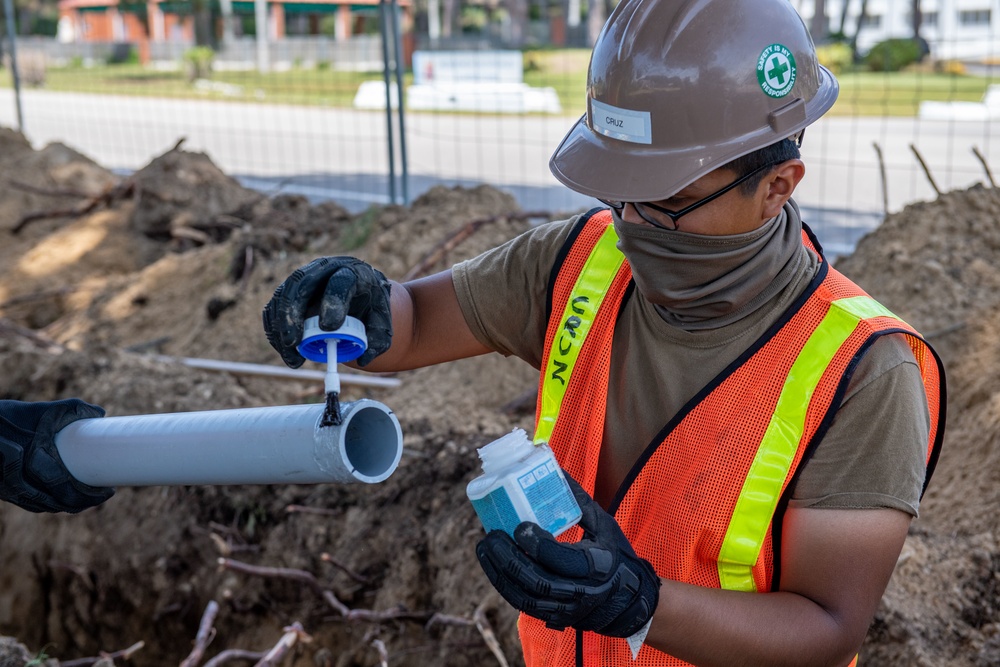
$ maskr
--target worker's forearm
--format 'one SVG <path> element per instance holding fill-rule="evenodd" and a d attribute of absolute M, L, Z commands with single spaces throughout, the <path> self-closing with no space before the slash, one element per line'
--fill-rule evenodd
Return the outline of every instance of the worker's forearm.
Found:
<path fill-rule="evenodd" d="M 393 330 L 392 342 L 390 348 L 367 365 L 363 370 L 375 372 L 388 372 L 408 369 L 415 366 L 406 364 L 407 353 L 412 344 L 414 327 L 414 310 L 412 296 L 407 288 L 398 282 L 392 281 L 390 295 Z M 355 362 L 351 362 L 350 366 L 359 368 Z"/>
<path fill-rule="evenodd" d="M 407 370 L 486 353 L 492 351 L 478 342 L 472 333 L 463 315 L 449 270 L 404 284 L 392 282 L 390 297 L 393 328 L 392 344 L 388 350 L 374 359 L 364 370 L 380 372 Z"/>
<path fill-rule="evenodd" d="M 852 660 L 863 638 L 851 638 L 836 618 L 814 602 L 798 594 L 785 592 L 759 594 L 706 588 L 664 580 L 660 593 L 660 601 L 645 644 L 700 667 L 734 667 L 804 665 L 811 667 L 844 667 Z"/>

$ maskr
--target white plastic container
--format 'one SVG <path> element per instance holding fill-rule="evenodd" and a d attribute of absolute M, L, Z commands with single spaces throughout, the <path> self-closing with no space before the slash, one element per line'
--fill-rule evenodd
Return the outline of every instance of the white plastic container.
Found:
<path fill-rule="evenodd" d="M 534 522 L 554 535 L 559 535 L 577 523 L 581 517 L 580 508 L 550 448 L 546 445 L 533 445 L 522 428 L 515 430 L 478 450 L 484 474 L 471 481 L 467 487 L 467 494 L 486 531 L 502 530 L 513 536 L 514 530 L 522 521 Z"/>

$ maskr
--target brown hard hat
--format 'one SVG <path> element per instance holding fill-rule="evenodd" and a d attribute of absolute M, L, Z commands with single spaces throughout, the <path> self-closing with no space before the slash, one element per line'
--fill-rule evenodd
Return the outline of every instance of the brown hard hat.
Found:
<path fill-rule="evenodd" d="M 669 198 L 691 182 L 738 157 L 796 135 L 826 112 L 836 102 L 839 86 L 833 75 L 818 63 L 813 42 L 803 22 L 788 0 L 622 0 L 606 23 L 593 50 L 588 75 L 588 111 L 568 133 L 549 161 L 552 173 L 568 188 L 597 198 L 630 201 L 654 201 Z"/>

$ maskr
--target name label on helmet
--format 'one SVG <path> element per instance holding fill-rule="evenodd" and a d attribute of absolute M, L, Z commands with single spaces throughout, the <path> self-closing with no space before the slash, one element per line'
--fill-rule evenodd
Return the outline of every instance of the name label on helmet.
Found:
<path fill-rule="evenodd" d="M 623 109 L 591 99 L 591 125 L 593 130 L 608 137 L 633 143 L 652 144 L 651 129 L 651 120 L 649 112 Z"/>

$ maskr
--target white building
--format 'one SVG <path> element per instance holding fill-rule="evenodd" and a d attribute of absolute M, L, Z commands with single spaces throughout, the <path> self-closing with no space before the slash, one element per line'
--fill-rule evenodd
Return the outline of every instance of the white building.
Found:
<path fill-rule="evenodd" d="M 933 58 L 945 60 L 952 59 L 983 62 L 1000 62 L 1000 0 L 920 0 L 922 18 L 921 35 L 928 43 Z M 911 15 L 914 0 L 868 0 L 858 37 L 858 48 L 863 53 L 879 42 L 893 37 L 909 37 L 913 35 Z M 858 16 L 862 4 L 861 0 L 826 0 L 825 6 L 830 32 L 840 31 L 842 13 L 847 2 L 847 17 L 844 33 L 853 36 L 858 24 Z M 790 0 L 808 25 L 814 12 L 815 0 Z"/>

